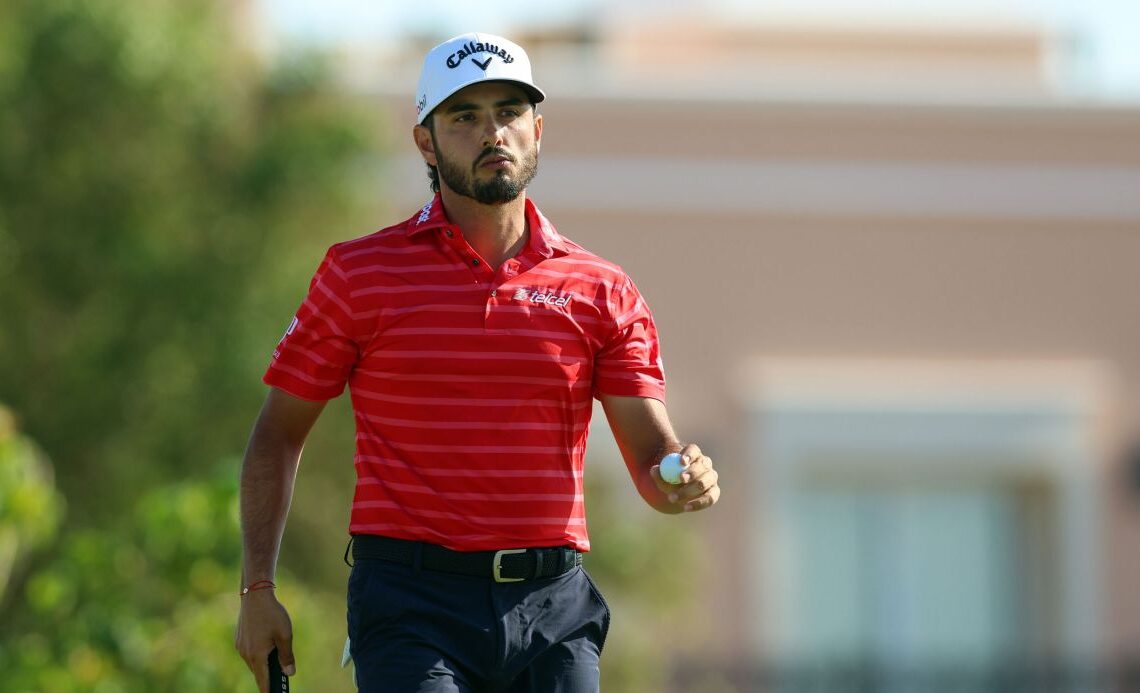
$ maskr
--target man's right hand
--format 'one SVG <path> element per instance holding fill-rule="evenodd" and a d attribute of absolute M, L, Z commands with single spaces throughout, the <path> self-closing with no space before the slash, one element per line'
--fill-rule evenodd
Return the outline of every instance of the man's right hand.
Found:
<path fill-rule="evenodd" d="M 283 673 L 290 677 L 295 674 L 295 661 L 292 649 L 292 630 L 291 621 L 287 611 L 277 599 L 272 589 L 252 591 L 242 596 L 234 645 L 255 677 L 260 693 L 269 693 L 268 668 L 268 655 L 276 646 Z"/>

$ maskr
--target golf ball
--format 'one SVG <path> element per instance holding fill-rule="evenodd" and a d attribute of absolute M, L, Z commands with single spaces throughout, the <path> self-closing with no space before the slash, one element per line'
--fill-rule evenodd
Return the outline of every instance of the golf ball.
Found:
<path fill-rule="evenodd" d="M 668 483 L 676 485 L 681 483 L 681 474 L 687 467 L 679 453 L 671 453 L 662 458 L 660 465 L 660 474 L 662 479 Z"/>

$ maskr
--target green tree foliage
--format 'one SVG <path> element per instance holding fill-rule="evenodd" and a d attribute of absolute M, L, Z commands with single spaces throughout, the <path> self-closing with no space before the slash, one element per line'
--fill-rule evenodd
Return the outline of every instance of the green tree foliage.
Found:
<path fill-rule="evenodd" d="M 224 3 L 188 0 L 127 3 L 110 0 L 13 0 L 0 6 L 0 340 L 0 398 L 18 411 L 25 429 L 53 458 L 75 521 L 115 509 L 105 501 L 187 473 L 241 447 L 263 391 L 256 377 L 266 363 L 275 333 L 282 332 L 324 247 L 352 232 L 361 210 L 361 158 L 371 150 L 365 117 L 336 94 L 312 63 L 300 63 L 266 74 L 234 45 Z"/>
<path fill-rule="evenodd" d="M 252 688 L 252 677 L 233 649 L 233 621 L 238 599 L 234 579 L 240 552 L 237 515 L 237 485 L 229 463 L 202 479 L 154 487 L 121 513 L 121 522 L 110 528 L 72 529 L 52 548 L 51 555 L 24 583 L 24 604 L 3 627 L 4 646 L 0 648 L 0 670 L 5 671 L 5 690 L 28 691 L 240 691 Z M 297 653 L 301 666 L 297 683 L 324 690 L 349 689 L 352 677 L 336 666 L 344 625 L 328 615 L 343 610 L 343 602 L 332 594 L 308 594 L 283 572 L 282 598 L 291 603 L 295 625 L 304 636 L 297 640 Z"/>
<path fill-rule="evenodd" d="M 4 603 L 9 579 L 19 563 L 26 559 L 31 551 L 48 543 L 55 537 L 63 510 L 63 498 L 56 492 L 51 476 L 51 468 L 33 443 L 16 431 L 14 420 L 7 410 L 0 406 L 0 604 Z"/>
<path fill-rule="evenodd" d="M 369 169 L 377 159 L 367 109 L 338 93 L 317 61 L 303 59 L 267 70 L 240 49 L 226 1 L 160 0 L 137 4 L 109 0 L 9 0 L 0 6 L 0 393 L 43 456 L 7 422 L 0 429 L 0 567 L 6 582 L 0 622 L 0 663 L 8 690 L 247 691 L 252 680 L 231 647 L 237 606 L 237 528 L 232 516 L 238 459 L 265 390 L 258 379 L 327 244 L 370 230 Z M 284 570 L 282 591 L 304 636 L 298 644 L 300 675 L 310 682 L 348 680 L 337 668 L 343 624 L 343 589 L 313 589 Z M 323 425 L 309 452 L 327 450 L 320 438 L 337 438 L 341 457 L 352 449 L 351 418 Z M 294 530 L 318 525 L 295 515 Z"/>

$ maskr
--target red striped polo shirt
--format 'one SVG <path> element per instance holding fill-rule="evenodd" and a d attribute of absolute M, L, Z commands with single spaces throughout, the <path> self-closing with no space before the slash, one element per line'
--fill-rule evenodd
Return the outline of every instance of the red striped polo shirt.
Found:
<path fill-rule="evenodd" d="M 275 352 L 264 382 L 301 398 L 320 401 L 336 397 L 349 385 L 356 420 L 356 486 L 349 531 L 431 542 L 461 551 L 567 545 L 589 550 L 583 499 L 583 464 L 593 399 L 600 394 L 664 399 L 664 381 L 656 329 L 648 307 L 626 273 L 560 235 L 528 199 L 525 206 L 530 235 L 526 248 L 495 271 L 486 265 L 446 217 L 438 195 L 407 221 L 364 237 L 332 246 L 317 270 L 307 296 Z"/>

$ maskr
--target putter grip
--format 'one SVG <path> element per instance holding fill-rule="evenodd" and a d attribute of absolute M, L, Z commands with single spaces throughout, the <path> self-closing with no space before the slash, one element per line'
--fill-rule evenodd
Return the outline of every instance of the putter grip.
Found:
<path fill-rule="evenodd" d="M 269 689 L 270 693 L 288 693 L 289 689 L 289 678 L 283 673 L 278 656 L 278 651 L 275 647 L 269 654 L 268 659 Z"/>

